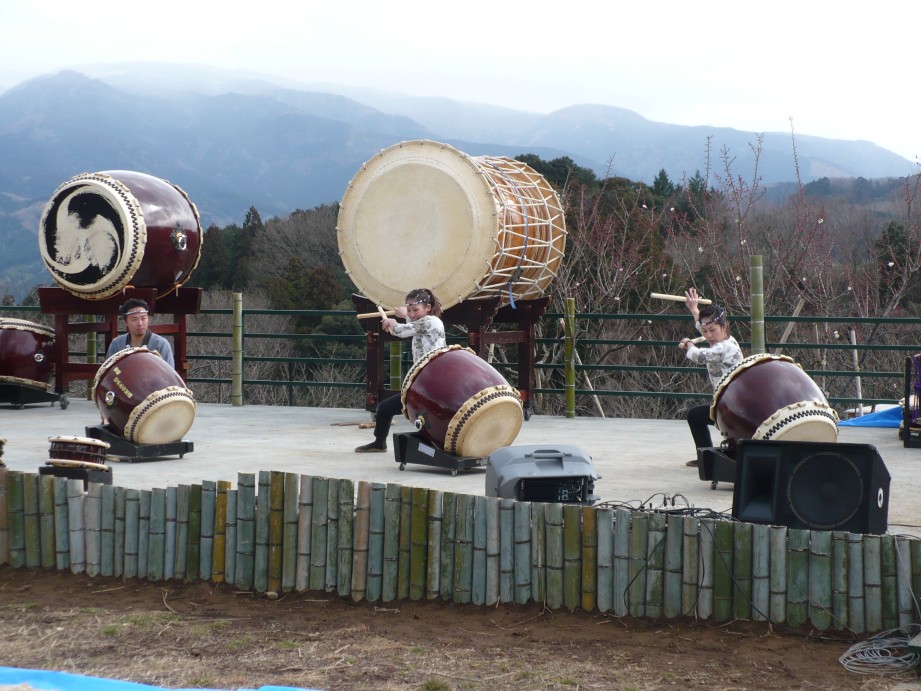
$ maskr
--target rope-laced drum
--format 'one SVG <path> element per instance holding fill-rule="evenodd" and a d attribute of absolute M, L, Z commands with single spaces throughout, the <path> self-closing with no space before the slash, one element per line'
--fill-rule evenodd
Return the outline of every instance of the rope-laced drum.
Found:
<path fill-rule="evenodd" d="M 54 373 L 53 349 L 55 336 L 54 330 L 49 327 L 21 319 L 9 318 L 0 318 L 0 384 L 10 384 L 37 390 L 48 391 L 51 387 L 51 379 Z"/>
<path fill-rule="evenodd" d="M 60 286 L 75 296 L 91 300 L 100 300 L 115 295 L 128 286 L 160 289 L 160 296 L 169 294 L 188 280 L 200 259 L 202 234 L 198 210 L 183 190 L 167 181 L 143 173 L 128 171 L 107 171 L 77 175 L 59 187 L 45 206 L 39 226 L 39 247 L 46 267 Z"/>
<path fill-rule="evenodd" d="M 564 255 L 566 236 L 564 214 L 557 194 L 540 174 L 522 162 L 503 157 L 471 157 L 446 144 L 423 140 L 404 142 L 383 150 L 364 165 L 351 181 L 341 201 L 338 222 L 338 244 L 343 265 L 355 285 L 372 301 L 390 307 L 401 304 L 409 290 L 420 287 L 431 288 L 446 309 L 464 300 L 501 296 L 501 304 L 541 297 L 556 276 Z"/>
<path fill-rule="evenodd" d="M 69 461 L 73 463 L 89 463 L 104 465 L 107 458 L 107 452 L 111 445 L 107 442 L 92 438 L 72 436 L 59 436 L 57 437 L 49 437 L 49 465 L 55 465 L 52 461 Z"/>
<path fill-rule="evenodd" d="M 724 437 L 730 452 L 734 454 L 740 440 L 810 441 L 832 443 L 837 441 L 837 414 L 828 403 L 824 393 L 806 372 L 791 357 L 761 353 L 746 357 L 718 383 L 710 410 L 710 416 Z"/>

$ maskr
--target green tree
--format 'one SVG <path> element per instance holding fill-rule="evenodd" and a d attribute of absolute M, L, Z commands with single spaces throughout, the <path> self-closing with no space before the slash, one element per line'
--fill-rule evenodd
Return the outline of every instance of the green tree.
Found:
<path fill-rule="evenodd" d="M 252 285 L 256 274 L 256 264 L 254 260 L 261 245 L 265 232 L 265 228 L 258 212 L 255 207 L 250 207 L 234 244 L 233 263 L 232 288 L 237 291 L 244 291 Z"/>

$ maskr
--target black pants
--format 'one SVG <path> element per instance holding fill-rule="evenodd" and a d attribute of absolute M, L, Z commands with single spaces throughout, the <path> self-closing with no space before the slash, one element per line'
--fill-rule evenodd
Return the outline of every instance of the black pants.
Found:
<path fill-rule="evenodd" d="M 708 447 L 712 447 L 713 445 L 709 427 L 714 424 L 709 415 L 710 405 L 699 405 L 689 409 L 686 417 L 696 448 Z"/>
<path fill-rule="evenodd" d="M 378 403 L 375 415 L 375 424 L 374 435 L 376 441 L 386 443 L 393 418 L 402 412 L 401 394 L 395 394 Z"/>

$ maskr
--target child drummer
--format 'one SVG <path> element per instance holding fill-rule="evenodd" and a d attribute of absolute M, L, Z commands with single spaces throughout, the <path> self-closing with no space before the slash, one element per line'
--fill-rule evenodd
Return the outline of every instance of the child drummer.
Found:
<path fill-rule="evenodd" d="M 677 346 L 685 352 L 687 358 L 695 363 L 705 365 L 714 391 L 722 378 L 736 367 L 742 361 L 742 353 L 739 344 L 729 332 L 728 316 L 726 310 L 719 305 L 711 304 L 699 308 L 699 297 L 695 288 L 690 288 L 685 294 L 685 302 L 695 321 L 695 327 L 707 341 L 708 347 L 699 349 L 690 338 L 683 338 Z M 696 448 L 713 447 L 709 426 L 714 424 L 710 416 L 710 405 L 704 404 L 690 408 L 686 417 Z M 686 464 L 695 468 L 699 464 L 696 457 Z"/>

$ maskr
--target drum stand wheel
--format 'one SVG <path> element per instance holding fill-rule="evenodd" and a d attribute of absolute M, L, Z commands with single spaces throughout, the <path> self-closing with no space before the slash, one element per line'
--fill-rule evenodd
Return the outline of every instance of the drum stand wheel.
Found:
<path fill-rule="evenodd" d="M 427 465 L 450 470 L 452 477 L 456 477 L 459 471 L 479 467 L 486 467 L 488 458 L 461 457 L 449 454 L 439 449 L 422 439 L 419 433 L 393 433 L 393 439 L 395 460 L 399 465 L 399 470 L 404 471 L 408 463 Z"/>

